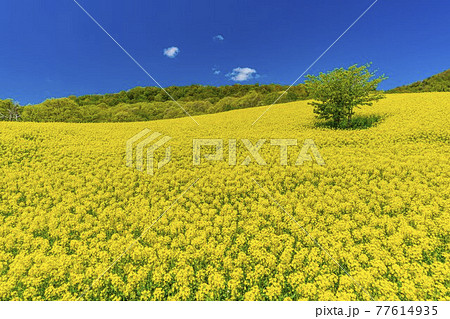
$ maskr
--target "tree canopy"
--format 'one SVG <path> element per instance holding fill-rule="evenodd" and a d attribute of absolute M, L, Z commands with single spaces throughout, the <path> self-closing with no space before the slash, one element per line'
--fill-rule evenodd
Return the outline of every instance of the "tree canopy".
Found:
<path fill-rule="evenodd" d="M 289 87 L 275 84 L 265 85 L 237 85 L 219 87 L 195 85 L 180 87 L 173 86 L 165 89 L 176 101 L 175 103 L 161 88 L 149 87 L 137 87 L 128 91 L 123 91 L 115 94 L 75 96 L 70 96 L 66 98 L 50 99 L 36 105 L 29 105 L 21 108 L 22 121 L 51 122 L 112 122 L 143 121 L 181 117 L 186 116 L 185 112 L 179 107 L 178 103 L 192 115 L 206 114 L 265 105 L 272 103 Z M 304 85 L 299 85 L 291 88 L 277 103 L 284 103 L 308 98 Z"/>
<path fill-rule="evenodd" d="M 327 73 L 321 73 L 317 76 L 312 75 L 308 75 L 305 83 L 308 92 L 313 101 L 308 104 L 314 105 L 314 111 L 319 119 L 331 120 L 334 127 L 340 127 L 344 121 L 346 126 L 350 121 L 355 112 L 354 108 L 366 105 L 372 105 L 372 103 L 384 97 L 382 92 L 377 90 L 378 84 L 385 79 L 384 75 L 376 78 L 374 72 L 369 71 L 370 64 L 366 64 L 361 66 L 353 65 L 346 69 L 340 68 L 334 70 Z"/>

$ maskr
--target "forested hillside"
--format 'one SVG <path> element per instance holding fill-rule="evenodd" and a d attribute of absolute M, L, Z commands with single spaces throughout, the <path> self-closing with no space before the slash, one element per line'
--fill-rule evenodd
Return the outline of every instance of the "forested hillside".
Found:
<path fill-rule="evenodd" d="M 289 86 L 276 84 L 262 85 L 244 85 L 236 84 L 221 87 L 199 85 L 181 86 L 174 86 L 163 89 L 156 87 L 138 87 L 117 93 L 76 96 L 70 96 L 65 98 L 49 99 L 39 104 L 23 106 L 16 104 L 11 100 L 0 100 L 0 120 L 12 121 L 55 122 L 121 122 L 144 121 L 182 117 L 187 115 L 177 103 L 181 105 L 190 115 L 208 114 L 271 104 L 275 102 L 282 103 L 307 99 L 308 93 L 304 84 L 291 87 L 287 93 L 282 95 Z M 450 69 L 423 80 L 389 90 L 388 93 L 443 92 L 450 92 Z M 168 94 L 176 100 L 175 103 Z"/>
<path fill-rule="evenodd" d="M 118 122 L 143 121 L 182 117 L 186 115 L 178 103 L 191 115 L 207 114 L 272 104 L 279 98 L 278 103 L 282 103 L 299 100 L 306 99 L 307 95 L 304 85 L 293 86 L 287 94 L 280 95 L 289 87 L 275 84 L 265 85 L 236 85 L 219 87 L 196 85 L 178 87 L 174 86 L 166 88 L 167 93 L 157 87 L 137 87 L 130 90 L 112 94 L 98 95 L 70 96 L 66 98 L 50 99 L 39 104 L 20 107 L 14 104 L 10 99 L 0 103 L 0 111 L 4 108 L 5 119 L 19 119 L 23 121 L 44 122 Z M 9 116 L 11 108 L 18 112 L 19 117 Z M 177 103 L 172 100 L 168 95 L 169 93 Z"/>
<path fill-rule="evenodd" d="M 415 82 L 411 84 L 398 87 L 387 91 L 387 93 L 408 93 L 431 92 L 450 92 L 450 68 L 448 70 L 432 76 L 424 80 Z"/>

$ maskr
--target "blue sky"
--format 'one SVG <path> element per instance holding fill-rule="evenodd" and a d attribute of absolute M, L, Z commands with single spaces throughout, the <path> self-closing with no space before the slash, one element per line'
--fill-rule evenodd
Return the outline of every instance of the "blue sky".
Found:
<path fill-rule="evenodd" d="M 146 69 L 162 86 L 200 84 L 214 85 L 264 83 L 291 84 L 374 0 L 316 0 L 312 1 L 286 0 L 231 0 L 215 1 L 193 0 L 160 1 L 144 0 L 77 0 Z M 154 82 L 127 57 L 109 37 L 71 0 L 15 0 L 2 2 L 0 13 L 0 99 L 12 98 L 23 104 L 38 103 L 48 98 L 75 95 L 117 92 L 139 86 L 155 86 Z M 373 67 L 390 77 L 380 87 L 386 89 L 420 80 L 449 68 L 450 48 L 450 3 L 446 0 L 379 0 L 368 13 L 307 73 L 316 73 L 356 63 L 373 62 Z"/>

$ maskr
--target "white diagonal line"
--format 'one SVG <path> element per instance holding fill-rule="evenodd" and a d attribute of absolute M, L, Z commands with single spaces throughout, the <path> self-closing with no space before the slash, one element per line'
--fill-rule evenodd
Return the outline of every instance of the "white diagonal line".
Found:
<path fill-rule="evenodd" d="M 375 301 L 369 292 L 358 282 L 334 259 L 328 251 L 323 248 L 323 247 L 305 228 L 300 225 L 294 217 L 290 214 L 275 200 L 271 194 L 267 191 L 253 178 L 252 179 L 264 192 L 285 214 L 289 216 L 289 218 L 297 224 L 314 243 L 331 259 L 333 260 L 333 262 L 353 280 L 354 284 L 358 285 L 370 298 L 373 301 Z"/>
<path fill-rule="evenodd" d="M 251 126 L 252 126 L 268 111 L 269 111 L 272 106 L 285 94 L 291 89 L 291 87 L 297 83 L 299 79 L 303 77 L 305 73 L 309 71 L 330 49 L 352 28 L 372 7 L 373 6 L 379 1 L 377 0 L 376 0 L 349 26 L 325 51 L 314 61 L 314 62 L 310 64 L 308 68 L 286 89 L 261 115 L 253 122 Z"/>
<path fill-rule="evenodd" d="M 151 228 L 154 225 L 166 214 L 191 187 L 196 184 L 200 177 L 198 177 L 194 182 L 190 184 L 188 188 L 183 191 L 171 204 L 155 221 L 142 232 L 140 236 L 131 243 L 113 262 L 103 271 L 101 275 L 94 280 L 88 288 L 83 291 L 79 298 L 83 298 L 86 293 L 91 289 L 95 282 L 100 280 L 111 268 L 115 266 L 115 265 L 123 256 L 125 254 L 148 232 Z"/>
<path fill-rule="evenodd" d="M 85 8 L 80 5 L 76 0 L 73 0 L 75 4 L 77 4 L 81 9 L 102 31 L 107 34 L 132 61 L 149 77 L 175 102 L 198 126 L 200 124 L 180 105 L 156 80 L 126 49 L 116 41 L 114 37 L 110 35 L 98 21 L 94 18 L 93 18 L 91 14 L 85 10 Z"/>

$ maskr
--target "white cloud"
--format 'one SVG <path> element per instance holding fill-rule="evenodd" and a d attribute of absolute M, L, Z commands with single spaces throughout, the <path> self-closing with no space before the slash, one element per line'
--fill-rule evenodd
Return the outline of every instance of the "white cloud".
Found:
<path fill-rule="evenodd" d="M 224 40 L 224 36 L 220 34 L 216 35 L 213 37 L 213 40 L 219 41 L 223 41 Z"/>
<path fill-rule="evenodd" d="M 256 70 L 248 67 L 240 68 L 242 67 L 237 67 L 232 70 L 232 72 L 228 73 L 226 76 L 230 78 L 231 80 L 239 82 L 244 81 L 246 81 L 250 79 L 259 77 Z"/>
<path fill-rule="evenodd" d="M 164 48 L 163 53 L 164 55 L 170 58 L 174 58 L 179 54 L 180 50 L 178 47 L 170 47 L 165 49 Z"/>
<path fill-rule="evenodd" d="M 214 75 L 218 75 L 222 72 L 218 69 L 216 68 L 218 67 L 213 67 L 212 70 Z"/>

